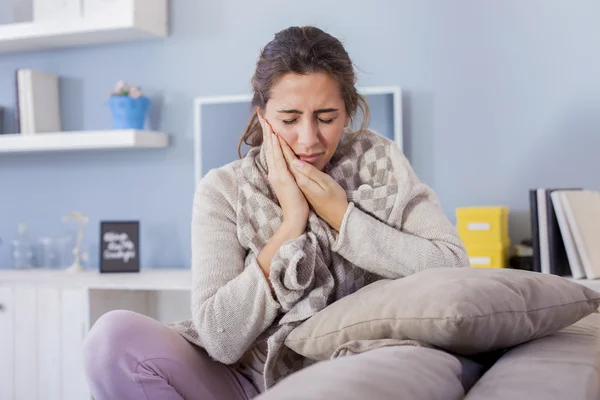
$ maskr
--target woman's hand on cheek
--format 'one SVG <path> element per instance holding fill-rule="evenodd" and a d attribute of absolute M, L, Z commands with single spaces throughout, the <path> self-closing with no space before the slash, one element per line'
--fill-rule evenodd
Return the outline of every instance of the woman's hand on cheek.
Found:
<path fill-rule="evenodd" d="M 296 182 L 294 177 L 287 165 L 282 149 L 281 143 L 285 142 L 272 132 L 270 124 L 264 119 L 259 116 L 259 120 L 263 130 L 263 144 L 266 155 L 268 172 L 268 180 L 276 195 L 283 212 L 283 225 L 286 225 L 286 229 L 298 236 L 304 232 L 306 226 L 309 213 L 309 207 L 306 199 Z"/>
<path fill-rule="evenodd" d="M 314 167 L 313 165 L 300 161 L 286 142 L 281 140 L 281 147 L 285 156 L 289 169 L 292 173 L 300 189 L 316 213 L 332 227 L 339 232 L 345 214 L 348 206 L 347 196 L 344 190 L 333 178 Z"/>

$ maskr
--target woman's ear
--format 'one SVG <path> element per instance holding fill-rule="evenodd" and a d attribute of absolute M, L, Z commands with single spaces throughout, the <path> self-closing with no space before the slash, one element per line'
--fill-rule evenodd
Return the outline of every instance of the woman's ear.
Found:
<path fill-rule="evenodd" d="M 257 114 L 260 119 L 264 119 L 264 112 L 260 107 L 256 107 L 256 112 Z"/>

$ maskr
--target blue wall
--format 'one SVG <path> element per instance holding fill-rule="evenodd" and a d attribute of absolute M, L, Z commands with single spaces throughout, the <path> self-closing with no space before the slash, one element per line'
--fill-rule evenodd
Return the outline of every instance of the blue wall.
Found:
<path fill-rule="evenodd" d="M 108 92 L 119 78 L 140 84 L 154 98 L 154 115 L 149 127 L 173 133 L 172 146 L 165 150 L 121 152 L 0 156 L 0 238 L 11 239 L 19 221 L 28 221 L 36 237 L 64 230 L 60 217 L 71 209 L 82 210 L 92 218 L 85 245 L 96 265 L 98 220 L 107 219 L 142 219 L 142 263 L 144 267 L 186 267 L 189 259 L 189 226 L 193 188 L 192 154 L 193 100 L 195 96 L 246 93 L 259 49 L 279 30 L 290 25 L 316 24 L 342 39 L 360 70 L 360 86 L 399 85 L 404 89 L 404 117 L 405 149 L 420 177 L 435 188 L 447 213 L 452 219 L 455 207 L 467 205 L 508 204 L 511 208 L 511 233 L 515 241 L 529 234 L 527 188 L 541 186 L 582 186 L 599 189 L 600 139 L 600 58 L 598 50 L 600 3 L 594 0 L 514 0 L 481 2 L 476 0 L 335 1 L 309 0 L 294 8 L 271 0 L 202 2 L 191 0 L 175 0 L 171 7 L 171 37 L 162 40 L 0 56 L 0 106 L 14 108 L 14 69 L 35 67 L 62 75 L 62 114 L 66 130 L 110 128 L 109 114 L 104 104 Z M 0 267 L 9 266 L 9 253 L 6 244 L 0 248 Z M 14 122 L 6 121 L 6 130 L 14 130 Z"/>

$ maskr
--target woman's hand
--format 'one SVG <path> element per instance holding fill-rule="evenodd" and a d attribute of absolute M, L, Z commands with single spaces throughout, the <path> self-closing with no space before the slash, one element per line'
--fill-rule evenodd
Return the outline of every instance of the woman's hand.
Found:
<path fill-rule="evenodd" d="M 283 213 L 283 228 L 292 236 L 299 236 L 305 231 L 309 213 L 309 207 L 306 198 L 300 189 L 288 167 L 282 151 L 281 143 L 286 143 L 273 132 L 269 123 L 259 115 L 259 120 L 262 126 L 263 132 L 263 144 L 267 159 L 268 173 L 268 179 L 275 192 Z"/>
<path fill-rule="evenodd" d="M 308 163 L 303 162 L 297 158 L 293 151 L 285 141 L 281 139 L 280 143 L 287 163 L 300 189 L 316 213 L 333 228 L 339 232 L 345 214 L 348 206 L 347 195 L 343 188 L 332 178 Z"/>

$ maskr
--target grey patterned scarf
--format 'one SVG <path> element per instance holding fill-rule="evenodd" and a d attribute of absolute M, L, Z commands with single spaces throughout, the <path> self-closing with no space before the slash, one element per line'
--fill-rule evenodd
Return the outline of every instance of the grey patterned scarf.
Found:
<path fill-rule="evenodd" d="M 281 247 L 272 262 L 270 276 L 275 293 L 284 313 L 267 332 L 267 356 L 264 375 L 266 389 L 290 374 L 314 363 L 292 351 L 284 345 L 285 338 L 299 324 L 334 302 L 381 278 L 352 264 L 331 250 L 338 234 L 311 210 L 305 234 Z M 390 225 L 400 228 L 396 219 L 398 199 L 398 187 L 390 155 L 391 142 L 375 133 L 369 131 L 361 133 L 356 139 L 344 139 L 324 171 L 337 181 L 347 193 L 348 201 L 353 202 L 357 208 Z M 262 147 L 252 149 L 242 161 L 238 174 L 239 191 L 237 209 L 237 223 L 242 245 L 257 255 L 266 244 L 282 221 L 282 211 L 268 182 L 266 160 Z"/>

